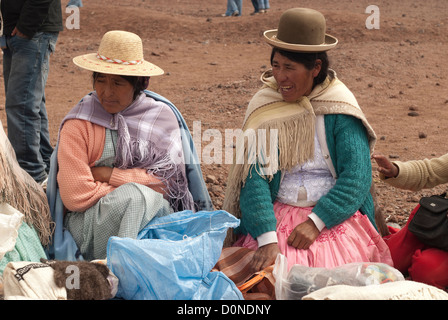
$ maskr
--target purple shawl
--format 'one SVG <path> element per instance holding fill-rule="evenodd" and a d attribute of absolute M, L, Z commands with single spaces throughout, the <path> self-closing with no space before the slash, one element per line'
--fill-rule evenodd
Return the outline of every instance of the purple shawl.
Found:
<path fill-rule="evenodd" d="M 165 190 L 170 200 L 171 205 L 175 211 L 182 210 L 193 210 L 194 206 L 192 196 L 188 189 L 179 125 L 175 116 L 169 107 L 162 102 L 156 101 L 142 93 L 134 100 L 132 104 L 122 111 L 116 114 L 111 114 L 103 109 L 95 91 L 82 99 L 66 116 L 62 122 L 61 127 L 66 120 L 73 119 L 79 119 L 88 121 L 112 130 L 118 130 L 117 148 L 115 163 L 115 167 L 122 169 L 133 168 L 144 168 L 149 173 L 161 178 L 165 185 Z"/>

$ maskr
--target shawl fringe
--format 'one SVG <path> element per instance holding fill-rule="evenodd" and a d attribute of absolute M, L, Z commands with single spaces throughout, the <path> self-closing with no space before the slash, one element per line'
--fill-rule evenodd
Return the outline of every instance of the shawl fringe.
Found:
<path fill-rule="evenodd" d="M 24 222 L 33 227 L 37 232 L 42 245 L 46 246 L 50 244 L 51 239 L 54 229 L 54 222 L 52 222 L 51 215 L 46 195 L 42 187 L 29 176 L 19 165 L 16 158 L 15 153 L 10 144 L 8 139 L 2 130 L 0 134 L 0 201 L 7 203 L 19 211 L 24 214 Z"/>
<path fill-rule="evenodd" d="M 234 162 L 230 169 L 227 182 L 226 192 L 223 205 L 223 209 L 233 214 L 238 218 L 241 218 L 241 213 L 239 207 L 239 197 L 240 191 L 253 168 L 257 171 L 255 172 L 267 180 L 271 181 L 275 173 L 279 171 L 292 169 L 296 164 L 303 164 L 307 161 L 314 158 L 314 133 L 315 127 L 314 114 L 308 112 L 297 115 L 286 120 L 282 119 L 274 121 L 267 121 L 256 130 L 263 130 L 265 133 L 266 140 L 258 143 L 245 143 L 244 138 L 239 137 L 237 144 L 235 159 L 239 155 L 243 155 L 245 162 L 241 163 Z M 291 147 L 290 141 L 294 141 L 293 147 Z M 257 168 L 258 163 L 262 164 Z"/>

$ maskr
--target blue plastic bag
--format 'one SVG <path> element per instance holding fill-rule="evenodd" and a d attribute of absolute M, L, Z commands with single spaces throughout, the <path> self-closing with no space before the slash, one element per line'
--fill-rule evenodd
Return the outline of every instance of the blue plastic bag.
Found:
<path fill-rule="evenodd" d="M 239 224 L 239 220 L 225 211 L 202 211 L 195 213 L 189 210 L 174 213 L 167 216 L 153 219 L 139 234 L 137 239 L 113 237 L 109 239 L 107 251 L 107 259 L 108 267 L 119 280 L 117 297 L 129 300 L 194 300 L 243 299 L 242 295 L 233 282 L 221 272 L 211 272 L 221 253 L 223 242 L 226 236 L 228 228 L 236 228 Z"/>

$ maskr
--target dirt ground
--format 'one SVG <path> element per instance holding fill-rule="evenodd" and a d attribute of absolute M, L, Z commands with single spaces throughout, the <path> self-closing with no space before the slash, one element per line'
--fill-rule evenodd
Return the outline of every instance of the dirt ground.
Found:
<path fill-rule="evenodd" d="M 244 0 L 242 17 L 220 17 L 226 8 L 226 0 L 137 0 L 105 1 L 85 0 L 79 14 L 79 29 L 66 28 L 60 35 L 55 52 L 52 57 L 46 95 L 52 141 L 56 143 L 58 127 L 63 117 L 76 102 L 92 89 L 90 73 L 77 68 L 71 61 L 74 56 L 96 51 L 104 33 L 115 28 L 138 33 L 144 41 L 145 59 L 156 64 L 165 70 L 165 75 L 150 79 L 150 89 L 170 99 L 182 113 L 200 145 L 196 145 L 199 153 L 209 154 L 212 141 L 206 133 L 221 134 L 222 157 L 216 157 L 212 164 L 202 163 L 203 172 L 216 209 L 221 209 L 229 165 L 224 160 L 224 149 L 233 143 L 225 141 L 225 129 L 240 129 L 245 109 L 251 97 L 260 86 L 259 77 L 269 66 L 270 47 L 262 40 L 262 31 L 276 28 L 281 13 L 288 8 L 300 6 L 320 10 L 327 18 L 327 32 L 339 38 L 339 46 L 330 52 L 331 66 L 342 80 L 354 93 L 378 136 L 375 151 L 402 161 L 440 156 L 448 152 L 447 139 L 448 135 L 447 126 L 448 88 L 447 68 L 441 55 L 448 51 L 448 2 L 437 0 L 415 1 L 378 1 L 374 2 L 351 0 L 328 1 L 322 0 L 270 0 L 271 9 L 266 14 L 250 15 L 253 10 L 250 0 Z M 415 193 L 391 188 L 380 182 L 374 170 L 378 200 L 387 220 L 402 225 L 422 194 L 440 193 L 446 186 Z M 367 29 L 366 24 L 373 13 L 365 8 L 374 3 L 379 8 L 379 29 Z M 6 117 L 4 107 L 4 91 L 0 90 L 0 118 L 6 133 Z M 65 21 L 76 22 L 74 12 L 63 12 Z M 62 0 L 63 8 L 68 0 Z"/>

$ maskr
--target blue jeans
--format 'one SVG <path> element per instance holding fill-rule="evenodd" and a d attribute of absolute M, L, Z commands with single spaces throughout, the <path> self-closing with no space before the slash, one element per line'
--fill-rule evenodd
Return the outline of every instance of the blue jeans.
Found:
<path fill-rule="evenodd" d="M 260 1 L 256 0 L 251 0 L 252 4 L 254 8 L 254 12 L 256 13 L 259 12 L 259 6 L 258 2 Z"/>
<path fill-rule="evenodd" d="M 26 171 L 38 182 L 43 181 L 47 176 L 50 166 L 50 158 L 53 151 L 50 141 L 48 119 L 45 104 L 45 87 L 48 76 L 50 55 L 55 49 L 58 33 L 48 33 L 38 32 L 31 40 L 17 36 L 6 36 L 7 48 L 3 50 L 3 72 L 5 87 L 5 107 L 7 118 L 8 137 L 15 151 L 19 165 Z"/>
<path fill-rule="evenodd" d="M 83 6 L 82 1 L 83 0 L 70 0 L 67 5 L 67 7 L 70 6 L 82 7 Z"/>
<path fill-rule="evenodd" d="M 230 16 L 236 11 L 240 12 L 239 13 L 238 16 L 241 16 L 242 12 L 242 0 L 228 0 L 227 3 L 227 9 L 225 14 L 226 16 Z"/>
<path fill-rule="evenodd" d="M 258 0 L 258 2 L 259 10 L 263 10 L 268 9 L 270 8 L 269 4 L 269 0 Z"/>

